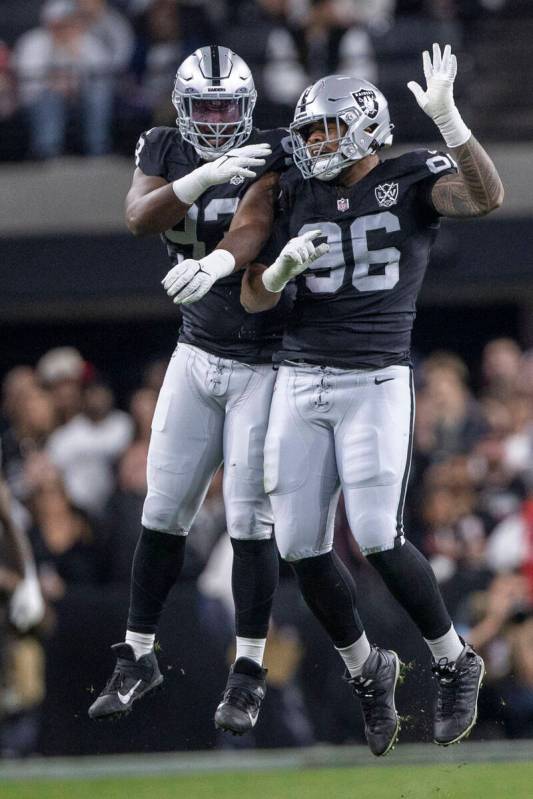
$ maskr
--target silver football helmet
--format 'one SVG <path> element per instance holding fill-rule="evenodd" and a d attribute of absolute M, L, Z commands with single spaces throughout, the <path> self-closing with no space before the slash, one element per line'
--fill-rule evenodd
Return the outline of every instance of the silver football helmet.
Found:
<path fill-rule="evenodd" d="M 193 145 L 198 154 L 205 160 L 213 160 L 233 148 L 241 145 L 250 135 L 252 128 L 252 116 L 257 96 L 251 71 L 243 59 L 226 47 L 214 45 L 199 48 L 182 63 L 177 71 L 172 99 L 177 112 L 177 125 L 183 139 Z"/>
<path fill-rule="evenodd" d="M 332 180 L 351 163 L 372 154 L 382 146 L 389 146 L 392 142 L 393 125 L 390 120 L 387 100 L 375 86 L 367 81 L 347 76 L 333 75 L 321 79 L 306 89 L 298 100 L 293 121 L 290 126 L 294 161 L 305 179 L 315 177 L 321 180 Z M 315 123 L 323 123 L 326 136 L 324 141 L 308 145 L 307 140 L 310 126 Z M 333 136 L 328 128 L 328 122 L 336 124 Z"/>

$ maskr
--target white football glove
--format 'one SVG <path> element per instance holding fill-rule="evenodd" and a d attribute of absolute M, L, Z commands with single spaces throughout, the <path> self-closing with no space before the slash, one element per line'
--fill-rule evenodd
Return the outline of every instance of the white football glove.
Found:
<path fill-rule="evenodd" d="M 204 164 L 185 176 L 176 180 L 172 184 L 173 190 L 177 198 L 182 202 L 190 205 L 211 186 L 226 183 L 235 177 L 248 178 L 256 178 L 256 173 L 249 167 L 257 167 L 262 166 L 266 163 L 266 159 L 271 153 L 271 145 L 266 142 L 233 149 L 215 160 Z"/>
<path fill-rule="evenodd" d="M 235 258 L 227 250 L 217 249 L 201 260 L 187 259 L 171 269 L 161 283 L 169 296 L 175 304 L 190 304 L 197 301 L 203 297 L 217 280 L 228 275 L 233 271 L 235 264 Z"/>
<path fill-rule="evenodd" d="M 438 44 L 433 44 L 433 63 L 427 50 L 423 52 L 423 68 L 427 86 L 426 92 L 418 83 L 412 81 L 407 84 L 420 107 L 435 123 L 439 129 L 448 147 L 457 147 L 463 144 L 470 138 L 471 132 L 465 124 L 456 108 L 453 93 L 453 86 L 457 71 L 457 63 L 456 56 L 452 54 L 450 45 L 446 45 L 442 54 Z"/>
<path fill-rule="evenodd" d="M 317 229 L 303 234 L 290 240 L 283 248 L 275 262 L 262 273 L 262 280 L 265 287 L 269 292 L 281 292 L 290 280 L 303 272 L 306 268 L 329 250 L 329 244 L 322 243 L 315 247 L 313 240 L 321 235 L 321 230 Z"/>
<path fill-rule="evenodd" d="M 27 566 L 26 571 L 26 576 L 17 586 L 11 597 L 9 604 L 9 618 L 13 625 L 21 632 L 25 632 L 40 623 L 44 615 L 45 609 L 45 605 L 37 576 L 33 567 Z"/>

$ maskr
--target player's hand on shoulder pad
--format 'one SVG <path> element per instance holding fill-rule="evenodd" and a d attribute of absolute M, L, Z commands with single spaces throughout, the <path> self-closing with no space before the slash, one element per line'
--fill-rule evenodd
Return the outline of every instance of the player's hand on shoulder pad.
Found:
<path fill-rule="evenodd" d="M 170 270 L 161 282 L 167 294 L 175 304 L 190 304 L 199 300 L 206 294 L 217 280 L 231 274 L 235 265 L 235 261 L 232 255 L 224 250 L 216 250 L 201 260 L 187 259 L 178 264 Z"/>
<path fill-rule="evenodd" d="M 322 231 L 316 228 L 290 240 L 284 247 L 276 260 L 262 275 L 263 284 L 268 291 L 277 292 L 282 290 L 289 281 L 303 272 L 312 263 L 329 251 L 329 244 L 321 243 L 315 246 L 314 240 L 322 235 Z"/>
<path fill-rule="evenodd" d="M 457 62 L 456 57 L 451 51 L 451 46 L 447 43 L 442 54 L 438 44 L 433 44 L 433 60 L 428 51 L 423 51 L 423 70 L 427 85 L 426 92 L 416 81 L 411 81 L 407 85 L 415 97 L 419 105 L 426 114 L 435 120 L 444 114 L 449 113 L 455 106 L 453 94 L 453 86 L 457 71 Z"/>
<path fill-rule="evenodd" d="M 190 173 L 176 180 L 172 184 L 174 193 L 179 201 L 189 205 L 195 202 L 197 198 L 211 187 L 229 182 L 233 178 L 255 178 L 256 174 L 251 167 L 259 167 L 265 165 L 267 157 L 271 155 L 271 146 L 266 142 L 233 149 L 213 161 L 209 161 L 196 168 Z"/>
<path fill-rule="evenodd" d="M 267 143 L 261 143 L 233 149 L 210 164 L 206 164 L 204 168 L 212 168 L 212 185 L 224 183 L 230 180 L 234 177 L 255 178 L 256 174 L 251 168 L 265 165 L 267 157 L 271 155 L 271 146 Z"/>
<path fill-rule="evenodd" d="M 230 150 L 226 155 L 232 158 L 242 158 L 263 159 L 272 154 L 272 148 L 270 143 L 266 142 L 261 142 L 259 143 L 247 145 Z"/>

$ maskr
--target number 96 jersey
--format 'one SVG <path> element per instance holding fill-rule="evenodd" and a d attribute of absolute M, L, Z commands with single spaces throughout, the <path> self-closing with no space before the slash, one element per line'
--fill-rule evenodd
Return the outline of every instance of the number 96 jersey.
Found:
<path fill-rule="evenodd" d="M 270 263 L 288 240 L 309 230 L 321 229 L 323 236 L 314 242 L 328 241 L 330 250 L 296 279 L 297 290 L 295 303 L 287 324 L 282 347 L 275 357 L 277 361 L 290 360 L 348 368 L 381 368 L 391 364 L 409 364 L 411 332 L 416 310 L 416 300 L 424 277 L 430 250 L 439 226 L 439 218 L 431 202 L 431 188 L 441 175 L 458 171 L 452 159 L 444 153 L 419 150 L 381 162 L 359 182 L 348 187 L 313 179 L 303 180 L 296 168 L 282 175 L 279 212 L 272 237 L 261 257 L 261 263 Z"/>

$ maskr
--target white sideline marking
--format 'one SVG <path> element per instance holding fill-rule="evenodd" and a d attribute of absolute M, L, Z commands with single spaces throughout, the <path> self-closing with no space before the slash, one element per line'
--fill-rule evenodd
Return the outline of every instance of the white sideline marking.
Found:
<path fill-rule="evenodd" d="M 284 750 L 187 752 L 154 754 L 108 755 L 91 757 L 37 758 L 20 761 L 3 760 L 0 764 L 0 780 L 22 780 L 47 778 L 66 779 L 177 774 L 235 771 L 268 770 L 286 768 L 331 767 L 376 765 L 376 760 L 365 746 L 329 746 L 321 745 L 308 748 Z M 390 765 L 459 764 L 480 762 L 516 762 L 533 760 L 533 740 L 502 741 L 468 742 L 444 749 L 433 744 L 400 744 L 396 751 L 379 764 L 380 769 Z"/>

